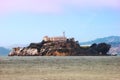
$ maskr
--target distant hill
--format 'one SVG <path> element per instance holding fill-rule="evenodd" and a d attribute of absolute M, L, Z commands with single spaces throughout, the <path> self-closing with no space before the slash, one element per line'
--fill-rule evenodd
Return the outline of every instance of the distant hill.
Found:
<path fill-rule="evenodd" d="M 7 56 L 9 54 L 10 50 L 11 49 L 7 49 L 3 47 L 0 47 L 0 56 Z"/>
<path fill-rule="evenodd" d="M 108 36 L 110 37 L 98 38 L 96 39 L 91 41 L 79 43 L 82 45 L 90 45 L 94 43 L 100 43 L 104 42 L 112 45 L 113 46 L 118 46 L 119 43 L 120 45 L 120 36 Z"/>

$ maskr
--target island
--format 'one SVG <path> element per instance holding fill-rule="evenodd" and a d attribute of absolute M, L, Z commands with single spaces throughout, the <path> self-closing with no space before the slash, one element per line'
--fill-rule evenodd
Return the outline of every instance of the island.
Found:
<path fill-rule="evenodd" d="M 44 36 L 42 41 L 38 43 L 30 43 L 29 46 L 25 47 L 17 47 L 13 48 L 11 52 L 7 55 L 10 56 L 108 56 L 107 52 L 108 52 L 111 47 L 111 45 L 105 43 L 101 43 L 97 44 L 95 43 L 90 46 L 80 46 L 79 42 L 77 41 L 73 38 L 67 38 L 65 35 L 65 33 L 63 33 L 63 36 L 53 37 Z"/>

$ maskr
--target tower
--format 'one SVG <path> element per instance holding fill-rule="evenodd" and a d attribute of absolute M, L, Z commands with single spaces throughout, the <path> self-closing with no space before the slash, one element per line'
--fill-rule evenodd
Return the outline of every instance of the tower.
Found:
<path fill-rule="evenodd" d="M 63 32 L 63 36 L 65 39 L 65 32 Z"/>

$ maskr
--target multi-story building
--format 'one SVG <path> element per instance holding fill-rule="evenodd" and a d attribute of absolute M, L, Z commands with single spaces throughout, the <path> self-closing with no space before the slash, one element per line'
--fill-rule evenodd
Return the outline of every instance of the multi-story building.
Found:
<path fill-rule="evenodd" d="M 63 32 L 63 36 L 54 37 L 50 37 L 46 36 L 42 39 L 45 41 L 66 41 L 67 39 L 65 36 L 65 32 Z"/>
<path fill-rule="evenodd" d="M 57 41 L 66 41 L 67 39 L 67 38 L 63 36 L 55 37 L 50 37 L 46 36 L 42 39 L 45 41 L 54 41 L 52 42 Z"/>

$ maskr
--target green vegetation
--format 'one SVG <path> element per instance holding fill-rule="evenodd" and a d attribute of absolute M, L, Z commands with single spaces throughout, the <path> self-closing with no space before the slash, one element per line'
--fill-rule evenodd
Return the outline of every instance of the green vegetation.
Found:
<path fill-rule="evenodd" d="M 52 57 L 54 56 L 46 57 L 48 56 L 41 57 L 37 56 L 39 57 L 0 57 L 0 80 L 120 80 L 120 57 L 116 56 L 98 56 L 94 57 L 90 56 L 86 56 L 64 57 Z"/>

